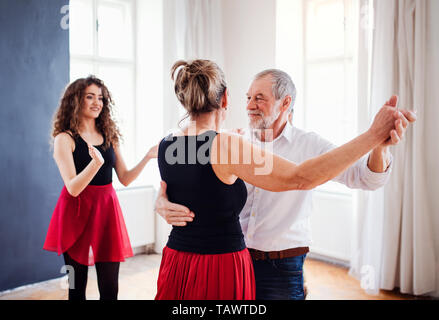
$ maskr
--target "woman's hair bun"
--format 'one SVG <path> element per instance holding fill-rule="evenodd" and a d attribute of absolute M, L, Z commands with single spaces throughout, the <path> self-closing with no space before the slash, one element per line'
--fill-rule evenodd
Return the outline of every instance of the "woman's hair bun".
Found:
<path fill-rule="evenodd" d="M 217 64 L 209 60 L 199 60 L 185 61 L 181 60 L 176 62 L 171 69 L 171 77 L 175 82 L 174 90 L 178 99 L 190 116 L 196 116 L 200 114 L 210 112 L 219 108 L 221 99 L 224 94 L 226 88 L 226 84 L 224 74 Z"/>

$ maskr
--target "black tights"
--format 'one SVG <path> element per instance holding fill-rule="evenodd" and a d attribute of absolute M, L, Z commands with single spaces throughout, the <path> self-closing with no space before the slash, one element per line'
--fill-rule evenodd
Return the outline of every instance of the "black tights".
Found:
<path fill-rule="evenodd" d="M 100 296 L 100 300 L 117 300 L 118 290 L 118 279 L 120 262 L 96 262 L 95 266 L 97 274 L 98 285 Z M 86 289 L 88 274 L 88 266 L 80 264 L 74 260 L 65 251 L 64 256 L 65 265 L 72 266 L 74 270 L 74 289 L 69 289 L 69 300 L 86 300 Z M 70 278 L 70 271 L 69 273 L 69 280 Z"/>

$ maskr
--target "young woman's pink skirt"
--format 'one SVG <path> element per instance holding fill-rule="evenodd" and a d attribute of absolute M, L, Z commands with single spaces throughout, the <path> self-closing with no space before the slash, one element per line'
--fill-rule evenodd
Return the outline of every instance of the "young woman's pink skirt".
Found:
<path fill-rule="evenodd" d="M 76 198 L 70 195 L 64 185 L 51 219 L 43 249 L 56 252 L 60 255 L 66 251 L 77 263 L 90 266 L 97 262 L 118 262 L 125 261 L 125 258 L 133 256 L 133 253 L 117 196 L 112 184 L 100 186 L 89 185 Z"/>
<path fill-rule="evenodd" d="M 237 252 L 221 254 L 202 254 L 183 252 L 164 247 L 157 285 L 157 291 L 156 300 L 255 300 L 255 284 L 252 260 L 247 249 Z"/>

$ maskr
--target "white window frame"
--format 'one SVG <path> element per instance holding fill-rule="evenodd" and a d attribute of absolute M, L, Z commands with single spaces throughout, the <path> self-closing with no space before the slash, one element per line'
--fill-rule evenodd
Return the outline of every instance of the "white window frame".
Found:
<path fill-rule="evenodd" d="M 82 62 L 91 63 L 93 66 L 93 72 L 97 73 L 99 64 L 108 64 L 130 66 L 133 68 L 134 75 L 133 78 L 134 83 L 136 83 L 136 73 L 137 58 L 135 53 L 136 51 L 136 33 L 137 29 L 136 18 L 135 11 L 136 13 L 136 1 L 132 0 L 72 0 L 75 1 L 81 1 L 83 2 L 88 1 L 92 2 L 93 14 L 93 20 L 95 23 L 95 28 L 93 28 L 93 55 L 70 54 L 70 62 Z M 98 49 L 98 29 L 99 25 L 98 18 L 98 4 L 103 2 L 112 3 L 128 3 L 131 5 L 132 27 L 132 46 L 132 57 L 128 59 L 103 57 L 99 56 Z M 136 92 L 134 92 L 134 93 L 136 97 Z"/>
<path fill-rule="evenodd" d="M 307 107 L 306 90 L 308 70 L 310 67 L 325 63 L 338 63 L 342 64 L 345 71 L 344 96 L 345 108 L 347 107 L 348 101 L 348 81 L 353 81 L 348 76 L 347 72 L 349 62 L 354 66 L 352 69 L 354 71 L 353 78 L 357 79 L 355 64 L 355 39 L 348 39 L 349 31 L 355 34 L 355 24 L 353 20 L 351 26 L 354 30 L 347 30 L 348 25 L 346 21 L 348 18 L 354 19 L 354 12 L 355 0 L 343 0 L 344 6 L 344 24 L 345 28 L 344 37 L 344 51 L 343 55 L 333 56 L 329 56 L 321 58 L 309 58 L 308 56 L 306 36 L 307 36 L 307 10 L 309 9 L 311 2 L 332 2 L 335 0 L 302 0 L 303 4 L 303 30 L 304 34 L 303 39 L 304 60 L 303 67 L 304 84 L 303 111 L 303 125 L 306 130 L 308 128 L 307 123 L 309 121 L 307 115 Z M 353 198 L 355 191 L 335 182 L 329 182 L 316 188 L 318 192 Z M 357 120 L 356 111 L 350 121 L 356 124 Z M 355 111 L 357 110 L 357 100 L 353 99 L 352 104 Z M 349 9 L 352 16 L 349 17 Z M 356 128 L 353 133 L 357 132 Z M 355 84 L 353 88 L 357 87 Z"/>
<path fill-rule="evenodd" d="M 342 262 L 348 264 L 351 258 L 351 245 L 356 209 L 356 192 L 340 184 L 331 182 L 336 188 L 325 185 L 318 187 L 313 194 L 313 205 L 311 217 L 309 222 L 313 231 L 313 244 L 310 248 L 310 252 L 313 256 L 332 261 Z M 306 8 L 308 0 L 277 0 L 276 63 L 277 67 L 291 74 L 296 85 L 297 93 L 293 122 L 294 126 L 310 131 L 307 125 L 307 116 L 310 112 L 306 105 L 306 77 L 311 64 L 323 61 L 330 61 L 330 59 L 307 59 L 308 55 L 306 51 L 307 21 Z M 356 12 L 360 9 L 358 7 L 360 0 L 343 0 L 352 2 L 352 41 L 352 52 L 339 57 L 332 57 L 343 63 L 353 63 L 353 78 L 348 81 L 354 81 L 352 95 L 354 99 L 351 106 L 354 110 L 352 121 L 354 125 L 353 130 L 358 129 L 358 117 L 362 114 L 358 109 L 359 102 L 357 98 L 358 68 L 357 60 L 358 54 L 358 43 L 359 39 L 355 37 L 359 34 Z M 345 42 L 347 41 L 346 37 L 349 33 L 345 33 Z M 357 134 L 356 130 L 353 135 Z"/>
<path fill-rule="evenodd" d="M 310 65 L 317 65 L 323 63 L 335 62 L 339 62 L 344 64 L 344 69 L 346 70 L 346 65 L 350 62 L 354 63 L 354 54 L 353 49 L 351 52 L 347 52 L 349 42 L 346 33 L 346 21 L 345 24 L 345 39 L 344 43 L 345 47 L 344 54 L 337 56 L 329 56 L 322 58 L 308 58 L 307 45 L 306 39 L 307 31 L 307 11 L 309 6 L 311 2 L 333 2 L 333 0 L 303 0 L 303 19 L 304 40 L 303 44 L 304 56 L 304 84 L 306 85 L 307 74 Z M 343 0 L 344 4 L 345 18 L 345 22 L 347 17 L 348 5 L 350 0 Z M 305 107 L 304 110 L 304 124 L 306 128 L 307 122 L 307 113 L 306 115 L 307 108 Z M 306 96 L 304 96 L 304 106 L 307 104 Z"/>
<path fill-rule="evenodd" d="M 278 0 L 278 8 L 276 61 L 277 67 L 286 71 L 291 74 L 296 85 L 298 93 L 295 108 L 293 120 L 294 125 L 308 131 L 310 130 L 308 117 L 310 110 L 307 106 L 307 96 L 306 98 L 308 74 L 310 67 L 323 63 L 333 62 L 342 63 L 345 71 L 345 87 L 344 94 L 345 108 L 348 100 L 347 80 L 347 76 L 346 72 L 348 63 L 352 63 L 354 72 L 356 73 L 356 38 L 350 39 L 348 37 L 349 33 L 345 31 L 345 37 L 344 41 L 345 45 L 344 54 L 337 56 L 330 56 L 319 58 L 310 58 L 307 48 L 307 11 L 313 1 L 330 2 L 334 0 Z M 337 183 L 329 182 L 329 183 L 318 187 L 317 192 L 330 193 L 336 195 L 353 197 L 353 191 Z M 356 34 L 355 11 L 358 0 L 343 0 L 344 4 L 345 18 L 351 13 L 350 19 L 353 19 L 350 32 L 354 35 Z M 349 120 L 356 125 L 352 134 L 356 134 L 357 116 L 357 100 L 354 98 L 353 105 L 349 104 L 354 110 L 353 118 Z M 284 43 L 296 44 L 293 49 Z M 288 16 L 283 13 L 288 11 Z M 356 74 L 352 77 L 357 79 Z M 295 24 L 293 28 L 291 21 Z M 356 85 L 352 86 L 356 89 Z"/>

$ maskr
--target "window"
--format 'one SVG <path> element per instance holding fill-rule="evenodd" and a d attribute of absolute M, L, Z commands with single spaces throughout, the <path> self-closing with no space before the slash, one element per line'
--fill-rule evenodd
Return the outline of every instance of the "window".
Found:
<path fill-rule="evenodd" d="M 93 74 L 103 80 L 110 91 L 115 102 L 114 115 L 123 136 L 121 150 L 127 166 L 131 167 L 140 161 L 150 147 L 157 143 L 163 134 L 162 89 L 161 75 L 162 71 L 162 1 L 114 0 L 71 0 L 69 9 L 70 23 L 70 81 Z M 137 180 L 135 184 L 150 184 L 156 175 L 150 167 Z M 113 178 L 116 187 L 121 187 L 117 180 Z M 151 43 L 155 43 L 152 51 Z"/>
<path fill-rule="evenodd" d="M 297 98 L 293 120 L 294 125 L 308 131 L 313 131 L 337 145 L 343 144 L 357 135 L 357 86 L 358 26 L 359 0 L 277 0 L 277 20 L 276 65 L 290 74 L 297 86 Z M 355 191 L 332 181 L 318 187 L 313 197 L 313 208 L 309 223 L 313 232 L 313 244 L 310 249 L 311 253 L 334 260 L 347 263 L 351 258 L 351 245 L 355 215 Z"/>
<path fill-rule="evenodd" d="M 287 71 L 292 77 L 297 86 L 298 98 L 295 105 L 294 124 L 308 131 L 313 131 L 335 144 L 340 145 L 355 137 L 357 132 L 356 75 L 354 56 L 356 40 L 354 13 L 355 0 L 279 0 L 277 11 L 277 63 L 278 67 Z M 340 184 L 330 182 L 318 188 L 317 190 L 347 194 L 353 194 L 351 190 Z"/>

